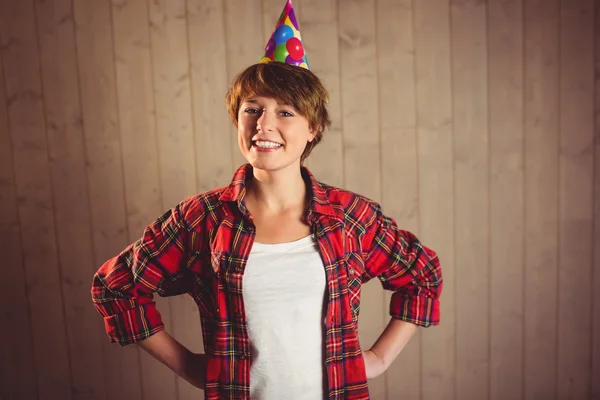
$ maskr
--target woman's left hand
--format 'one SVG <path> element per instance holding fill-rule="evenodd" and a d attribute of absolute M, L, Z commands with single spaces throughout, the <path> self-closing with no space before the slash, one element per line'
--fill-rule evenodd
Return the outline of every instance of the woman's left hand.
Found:
<path fill-rule="evenodd" d="M 384 373 L 387 368 L 387 366 L 383 360 L 375 353 L 371 350 L 367 350 L 362 352 L 365 365 L 367 379 L 373 379 Z"/>

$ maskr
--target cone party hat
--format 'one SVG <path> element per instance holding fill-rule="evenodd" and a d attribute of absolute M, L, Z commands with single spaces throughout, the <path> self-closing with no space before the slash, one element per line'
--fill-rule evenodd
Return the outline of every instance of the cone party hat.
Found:
<path fill-rule="evenodd" d="M 305 51 L 301 38 L 299 27 L 291 0 L 287 0 L 286 4 L 265 48 L 264 54 L 260 61 L 262 63 L 274 62 L 275 61 L 298 66 L 309 69 Z"/>

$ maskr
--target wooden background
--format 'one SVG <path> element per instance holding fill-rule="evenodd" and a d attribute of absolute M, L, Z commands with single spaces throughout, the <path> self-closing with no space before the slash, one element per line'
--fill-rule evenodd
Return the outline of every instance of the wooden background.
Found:
<path fill-rule="evenodd" d="M 445 279 L 441 326 L 420 332 L 383 377 L 370 382 L 373 399 L 600 399 L 600 253 L 600 106 L 600 7 L 592 0 L 294 0 L 311 67 L 330 89 L 333 127 L 307 163 L 319 180 L 362 193 L 382 203 L 385 211 L 440 254 Z M 203 395 L 135 347 L 111 346 L 89 296 L 92 273 L 105 261 L 141 235 L 143 227 L 185 196 L 227 184 L 235 168 L 243 162 L 222 100 L 234 74 L 258 60 L 285 0 L 0 0 L 0 243 L 3 261 L 0 283 L 0 399 L 200 399 Z M 190 298 L 158 299 L 168 330 L 195 352 L 203 349 L 197 312 Z M 363 347 L 370 346 L 386 324 L 389 295 L 375 282 L 364 289 L 360 333 Z"/>

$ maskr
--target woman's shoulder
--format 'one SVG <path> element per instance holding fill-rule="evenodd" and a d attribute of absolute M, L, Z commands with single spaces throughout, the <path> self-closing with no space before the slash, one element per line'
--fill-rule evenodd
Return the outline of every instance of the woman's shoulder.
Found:
<path fill-rule="evenodd" d="M 220 199 L 221 195 L 228 187 L 221 187 L 204 192 L 195 194 L 182 200 L 177 204 L 176 208 L 178 208 L 183 222 L 187 225 L 188 229 L 192 229 L 206 220 L 208 215 L 219 216 L 222 214 L 223 203 Z"/>
<path fill-rule="evenodd" d="M 364 195 L 345 189 L 331 185 L 319 181 L 320 186 L 324 189 L 328 200 L 332 203 L 338 204 L 346 206 L 350 203 L 356 203 L 362 206 L 378 207 L 379 205 L 377 202 Z"/>
<path fill-rule="evenodd" d="M 319 182 L 319 183 L 324 190 L 328 201 L 337 213 L 342 215 L 344 219 L 360 223 L 361 226 L 370 225 L 381 211 L 381 207 L 378 202 L 364 195 L 345 189 Z"/>

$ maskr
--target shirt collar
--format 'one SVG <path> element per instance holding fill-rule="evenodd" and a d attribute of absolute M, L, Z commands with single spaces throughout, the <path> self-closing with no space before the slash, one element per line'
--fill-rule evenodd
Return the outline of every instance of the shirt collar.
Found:
<path fill-rule="evenodd" d="M 309 208 L 307 218 L 307 222 L 312 223 L 312 219 L 314 214 L 332 217 L 335 219 L 340 219 L 331 204 L 328 198 L 326 189 L 321 183 L 316 180 L 312 174 L 306 167 L 302 166 L 301 169 L 302 176 L 305 182 L 309 182 L 311 191 Z M 244 164 L 235 172 L 231 181 L 219 198 L 223 202 L 236 202 L 240 210 L 244 215 L 248 214 L 245 204 L 246 186 L 247 180 L 252 178 L 252 166 L 249 164 Z"/>

